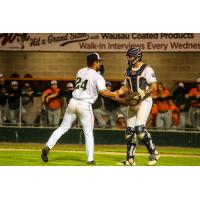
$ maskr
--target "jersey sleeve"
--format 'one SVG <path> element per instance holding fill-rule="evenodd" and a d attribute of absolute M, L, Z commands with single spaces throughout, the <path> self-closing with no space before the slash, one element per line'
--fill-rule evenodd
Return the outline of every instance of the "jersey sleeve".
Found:
<path fill-rule="evenodd" d="M 151 67 L 147 67 L 145 70 L 145 77 L 148 84 L 150 84 L 156 82 L 157 82 L 157 80 L 154 72 L 152 68 Z"/>
<path fill-rule="evenodd" d="M 97 88 L 98 92 L 100 92 L 104 90 L 108 90 L 107 89 L 105 85 L 105 79 L 99 74 L 98 73 L 97 80 Z"/>

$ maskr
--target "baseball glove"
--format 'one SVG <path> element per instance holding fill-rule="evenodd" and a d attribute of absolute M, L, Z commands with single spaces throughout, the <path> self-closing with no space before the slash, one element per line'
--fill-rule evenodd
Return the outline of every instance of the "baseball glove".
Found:
<path fill-rule="evenodd" d="M 141 102 L 142 100 L 142 99 L 141 95 L 137 92 L 131 92 L 125 95 L 125 97 L 126 104 L 128 104 L 128 105 L 133 107 L 134 106 L 135 106 Z"/>

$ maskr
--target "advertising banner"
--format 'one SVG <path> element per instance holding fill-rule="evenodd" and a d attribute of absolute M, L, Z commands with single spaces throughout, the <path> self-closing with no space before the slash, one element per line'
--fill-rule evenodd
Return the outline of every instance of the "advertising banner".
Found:
<path fill-rule="evenodd" d="M 140 47 L 143 52 L 196 52 L 200 51 L 200 33 L 0 33 L 0 51 L 55 51 L 78 52 L 124 52 L 128 49 L 134 47 Z"/>

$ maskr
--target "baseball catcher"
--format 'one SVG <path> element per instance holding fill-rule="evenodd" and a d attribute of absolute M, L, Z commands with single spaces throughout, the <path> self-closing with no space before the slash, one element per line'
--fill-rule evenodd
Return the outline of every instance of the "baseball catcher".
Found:
<path fill-rule="evenodd" d="M 115 100 L 121 103 L 129 106 L 128 112 L 127 127 L 125 135 L 125 138 L 127 142 L 127 155 L 126 160 L 122 162 L 125 165 L 135 165 L 135 152 L 136 148 L 137 138 L 142 140 L 146 147 L 150 155 L 149 158 L 148 165 L 156 165 L 159 155 L 152 141 L 151 135 L 146 129 L 145 125 L 152 106 L 152 102 L 151 93 L 156 87 L 156 83 L 157 81 L 153 70 L 150 66 L 143 63 L 142 60 L 143 55 L 140 48 L 132 48 L 127 51 L 126 55 L 128 62 L 128 66 L 125 73 L 125 78 L 124 85 L 118 91 L 120 98 L 115 98 Z"/>

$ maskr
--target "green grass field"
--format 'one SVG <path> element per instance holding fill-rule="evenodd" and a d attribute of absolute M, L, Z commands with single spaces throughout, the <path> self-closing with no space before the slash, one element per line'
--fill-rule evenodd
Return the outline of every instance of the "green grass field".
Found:
<path fill-rule="evenodd" d="M 49 162 L 47 163 L 42 162 L 40 157 L 43 144 L 15 143 L 0 143 L 0 166 L 87 166 L 86 162 L 85 147 L 84 145 L 74 145 L 60 144 L 56 145 L 54 149 L 50 152 L 49 157 Z M 161 156 L 156 166 L 200 166 L 200 148 L 194 148 L 172 147 L 158 147 L 158 150 Z M 95 159 L 97 163 L 97 166 L 120 166 L 120 162 L 125 158 L 126 152 L 126 145 L 95 145 Z M 144 146 L 138 146 L 137 150 L 136 159 L 137 166 L 146 166 L 148 159 L 148 154 Z"/>

